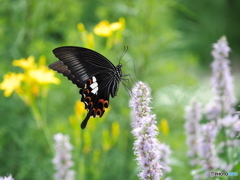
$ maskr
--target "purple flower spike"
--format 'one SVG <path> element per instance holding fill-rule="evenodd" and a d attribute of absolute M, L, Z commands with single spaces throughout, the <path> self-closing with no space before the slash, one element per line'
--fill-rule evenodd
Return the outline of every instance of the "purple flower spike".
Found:
<path fill-rule="evenodd" d="M 220 101 L 224 113 L 231 113 L 234 111 L 233 106 L 235 105 L 236 99 L 234 95 L 233 78 L 230 71 L 230 65 L 229 67 L 230 62 L 228 59 L 228 55 L 230 51 L 230 46 L 229 48 L 228 43 L 225 36 L 223 36 L 223 37 L 219 39 L 217 43 L 213 44 L 213 48 L 212 55 L 214 59 L 214 60 L 211 65 L 213 74 L 212 77 L 212 85 L 215 92 Z"/>
<path fill-rule="evenodd" d="M 189 105 L 186 109 L 185 119 L 187 120 L 185 124 L 185 129 L 187 137 L 186 143 L 187 143 L 189 149 L 188 154 L 188 155 L 191 159 L 190 164 L 193 166 L 198 164 L 199 163 L 198 160 L 198 139 L 200 131 L 200 126 L 199 121 L 201 120 L 202 116 L 202 110 L 201 103 L 194 101 L 190 107 Z"/>
<path fill-rule="evenodd" d="M 73 166 L 71 151 L 73 147 L 72 146 L 69 141 L 69 137 L 68 135 L 64 135 L 61 133 L 59 133 L 54 135 L 55 145 L 54 145 L 56 153 L 54 158 L 52 161 L 55 166 L 56 172 L 54 176 L 55 179 L 58 180 L 73 180 L 74 178 L 74 171 L 69 169 Z"/>
<path fill-rule="evenodd" d="M 160 144 L 156 137 L 158 133 L 158 129 L 156 125 L 156 116 L 151 114 L 151 108 L 148 104 L 151 102 L 150 91 L 148 86 L 141 82 L 138 82 L 133 89 L 132 92 L 133 95 L 130 102 L 130 106 L 132 110 L 132 129 L 133 127 L 132 133 L 135 137 L 134 148 L 134 153 L 137 157 L 136 159 L 140 168 L 139 178 L 143 180 L 159 180 L 163 175 L 163 171 L 168 172 L 172 170 L 168 167 L 167 162 L 170 152 L 169 147 L 163 144 Z"/>
<path fill-rule="evenodd" d="M 219 160 L 217 156 L 217 152 L 214 144 L 218 132 L 215 122 L 211 121 L 211 122 L 202 125 L 201 128 L 201 136 L 199 136 L 199 140 L 198 145 L 199 151 L 198 149 L 199 156 L 201 160 L 201 164 L 203 169 L 206 170 L 214 170 L 218 168 L 218 166 Z"/>

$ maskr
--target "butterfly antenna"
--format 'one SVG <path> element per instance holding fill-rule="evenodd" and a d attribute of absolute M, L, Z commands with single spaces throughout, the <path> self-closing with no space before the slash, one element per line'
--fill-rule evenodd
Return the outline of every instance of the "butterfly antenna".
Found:
<path fill-rule="evenodd" d="M 128 50 L 128 46 L 124 46 L 124 49 L 122 54 L 119 60 L 119 63 L 117 64 L 120 64 L 120 60 L 121 61 L 123 57 L 126 53 Z"/>

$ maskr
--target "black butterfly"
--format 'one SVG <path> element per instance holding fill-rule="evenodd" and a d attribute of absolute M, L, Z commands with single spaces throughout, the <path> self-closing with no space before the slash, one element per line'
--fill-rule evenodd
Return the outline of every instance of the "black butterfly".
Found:
<path fill-rule="evenodd" d="M 107 58 L 100 54 L 92 50 L 82 47 L 67 46 L 63 47 L 60 47 L 53 50 L 54 55 L 60 60 L 49 65 L 49 68 L 61 73 L 65 76 L 80 88 L 79 92 L 82 96 L 81 100 L 85 105 L 85 109 L 87 109 L 88 113 L 86 117 L 81 124 L 81 128 L 84 129 L 85 128 L 90 117 L 100 117 L 104 114 L 105 110 L 109 105 L 109 96 L 111 95 L 112 98 L 116 96 L 119 86 L 120 81 L 123 79 L 122 70 L 121 72 L 122 65 L 120 63 L 115 67 Z"/>

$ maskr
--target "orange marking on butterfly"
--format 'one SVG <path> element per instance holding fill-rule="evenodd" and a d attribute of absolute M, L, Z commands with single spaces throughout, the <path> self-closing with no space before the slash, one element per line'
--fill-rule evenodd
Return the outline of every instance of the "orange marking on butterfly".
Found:
<path fill-rule="evenodd" d="M 104 104 L 104 99 L 99 99 L 99 103 L 100 102 Z"/>
<path fill-rule="evenodd" d="M 88 79 L 89 84 L 92 84 L 92 79 Z"/>
<path fill-rule="evenodd" d="M 88 103 L 90 104 L 88 105 L 89 107 L 89 109 L 93 107 L 93 102 L 92 101 Z M 93 109 L 95 109 L 94 107 Z"/>
<path fill-rule="evenodd" d="M 104 102 L 104 108 L 108 108 L 108 104 L 109 102 L 110 101 L 106 100 Z"/>
<path fill-rule="evenodd" d="M 85 99 L 85 101 L 90 102 L 91 101 L 91 97 L 89 96 L 88 95 Z"/>
<path fill-rule="evenodd" d="M 97 109 L 96 116 L 99 117 L 102 115 L 102 110 L 101 109 Z"/>
<path fill-rule="evenodd" d="M 83 90 L 88 94 L 90 93 L 90 90 L 88 89 Z"/>
<path fill-rule="evenodd" d="M 100 101 L 103 105 L 103 110 L 104 110 L 109 107 L 108 106 L 109 101 L 108 100 L 100 99 L 99 98 L 99 103 Z"/>

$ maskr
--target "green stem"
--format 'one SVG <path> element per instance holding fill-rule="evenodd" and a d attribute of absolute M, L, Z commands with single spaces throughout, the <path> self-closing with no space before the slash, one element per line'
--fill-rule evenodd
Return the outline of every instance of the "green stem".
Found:
<path fill-rule="evenodd" d="M 31 111 L 33 116 L 37 123 L 39 129 L 41 129 L 46 140 L 48 144 L 50 150 L 52 154 L 54 154 L 53 151 L 51 142 L 49 138 L 50 138 L 50 134 L 48 126 L 46 121 L 45 118 L 43 118 L 36 104 L 36 102 L 33 102 L 31 106 L 29 107 L 31 107 Z"/>
<path fill-rule="evenodd" d="M 108 50 L 112 48 L 113 42 L 113 36 L 109 36 L 106 41 L 106 45 L 105 49 Z"/>

